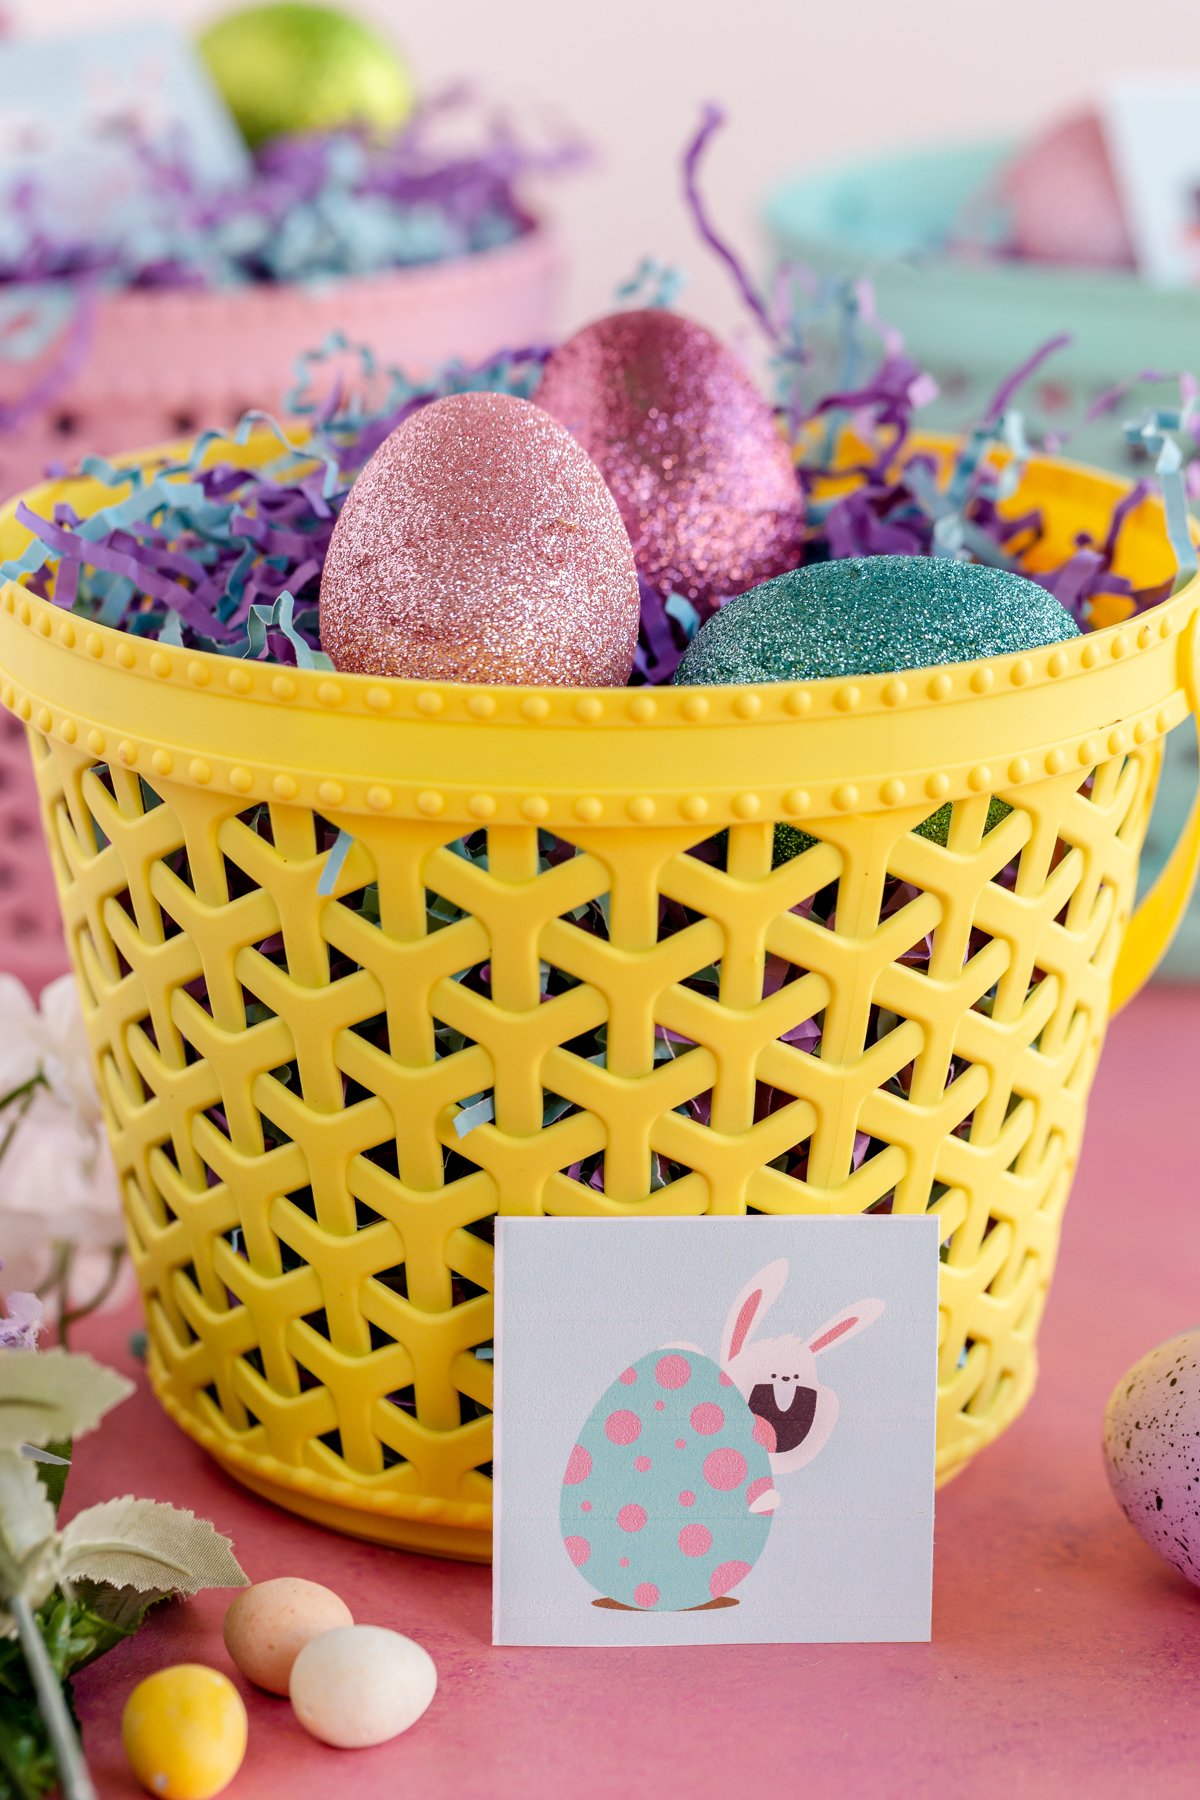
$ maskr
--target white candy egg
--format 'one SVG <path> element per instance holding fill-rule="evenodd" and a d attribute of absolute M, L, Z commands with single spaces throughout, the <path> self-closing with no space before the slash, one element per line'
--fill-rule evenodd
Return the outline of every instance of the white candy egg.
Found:
<path fill-rule="evenodd" d="M 317 1739 L 338 1748 L 360 1748 L 381 1744 L 408 1729 L 426 1712 L 438 1684 L 435 1664 L 424 1648 L 398 1633 L 375 1626 L 359 1625 L 331 1630 L 307 1643 L 297 1656 L 291 1672 L 290 1699 L 299 1722 Z"/>

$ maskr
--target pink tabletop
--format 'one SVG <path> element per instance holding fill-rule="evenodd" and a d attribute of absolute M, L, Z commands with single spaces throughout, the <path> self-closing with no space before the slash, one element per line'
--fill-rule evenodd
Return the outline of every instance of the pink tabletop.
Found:
<path fill-rule="evenodd" d="M 778 1794 L 915 1797 L 1196 1795 L 1200 1781 L 1200 1594 L 1147 1552 L 1116 1510 L 1099 1461 L 1100 1416 L 1115 1379 L 1144 1350 L 1200 1319 L 1196 1125 L 1200 992 L 1160 988 L 1141 998 L 1114 1027 L 1094 1094 L 1086 1149 L 1067 1217 L 1062 1262 L 1043 1331 L 1041 1386 L 1021 1422 L 939 1497 L 933 1645 L 690 1648 L 676 1651 L 492 1650 L 488 1571 L 386 1551 L 324 1533 L 242 1492 L 169 1424 L 144 1389 L 80 1449 L 68 1492 L 72 1507 L 130 1490 L 191 1507 L 231 1535 L 251 1579 L 298 1573 L 338 1589 L 360 1621 L 389 1625 L 421 1641 L 437 1661 L 441 1686 L 428 1715 L 407 1735 L 372 1752 L 334 1752 L 304 1736 L 286 1704 L 244 1687 L 251 1727 L 249 1754 L 229 1800 L 324 1800 L 345 1782 L 359 1800 L 409 1795 L 425 1800 L 529 1800 Z M 198 1660 L 229 1670 L 220 1632 L 225 1594 L 161 1608 L 137 1639 L 79 1677 L 77 1692 L 89 1755 L 102 1796 L 136 1795 L 119 1747 L 120 1708 L 137 1678 L 171 1661 Z M 133 1316 L 85 1329 L 81 1346 L 133 1372 L 126 1347 Z"/>

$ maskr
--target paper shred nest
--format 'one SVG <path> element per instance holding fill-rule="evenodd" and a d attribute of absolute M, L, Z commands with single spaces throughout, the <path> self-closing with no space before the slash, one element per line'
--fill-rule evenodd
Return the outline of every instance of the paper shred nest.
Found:
<path fill-rule="evenodd" d="M 530 179 L 567 170 L 587 159 L 581 142 L 561 136 L 543 148 L 525 142 L 505 118 L 485 116 L 471 91 L 462 87 L 426 103 L 397 135 L 382 142 L 351 131 L 274 138 L 256 153 L 249 183 L 214 193 L 198 180 L 186 160 L 133 141 L 145 184 L 136 225 L 124 218 L 119 239 L 75 240 L 64 236 L 43 193 L 28 177 L 4 193 L 0 234 L 0 288 L 34 289 L 43 284 L 147 288 L 227 288 L 262 282 L 310 283 L 459 258 L 511 242 L 534 226 L 521 192 Z"/>

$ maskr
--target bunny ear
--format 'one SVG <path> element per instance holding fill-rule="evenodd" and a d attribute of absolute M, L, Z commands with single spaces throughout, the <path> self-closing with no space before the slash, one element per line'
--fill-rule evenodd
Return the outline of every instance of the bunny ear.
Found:
<path fill-rule="evenodd" d="M 787 1278 L 789 1262 L 781 1258 L 766 1266 L 750 1280 L 737 1296 L 726 1320 L 721 1347 L 721 1364 L 726 1364 L 741 1352 L 753 1329 L 779 1294 Z"/>
<path fill-rule="evenodd" d="M 876 1299 L 864 1299 L 844 1309 L 829 1320 L 809 1339 L 808 1348 L 815 1355 L 861 1332 L 877 1321 L 885 1309 L 884 1302 Z"/>

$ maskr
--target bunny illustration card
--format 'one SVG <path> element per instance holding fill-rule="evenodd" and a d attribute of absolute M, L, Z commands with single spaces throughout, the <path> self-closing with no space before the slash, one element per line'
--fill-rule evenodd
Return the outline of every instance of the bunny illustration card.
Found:
<path fill-rule="evenodd" d="M 1195 287 L 1200 284 L 1200 78 L 1187 67 L 1170 70 L 1128 70 L 1107 82 L 1101 89 L 1099 111 L 1105 150 L 1110 162 L 1138 269 L 1149 282 L 1166 287 Z"/>
<path fill-rule="evenodd" d="M 505 1219 L 497 1227 L 494 1599 L 494 1642 L 530 1645 L 634 1645 L 926 1640 L 930 1630 L 939 1240 L 933 1217 L 754 1217 L 731 1218 Z"/>

